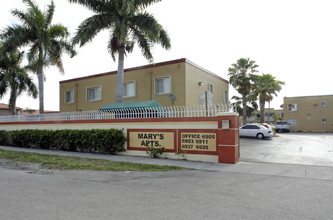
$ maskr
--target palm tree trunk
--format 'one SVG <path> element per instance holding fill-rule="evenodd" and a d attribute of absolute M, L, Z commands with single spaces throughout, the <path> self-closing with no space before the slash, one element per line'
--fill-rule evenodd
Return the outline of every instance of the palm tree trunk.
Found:
<path fill-rule="evenodd" d="M 43 65 L 39 65 L 37 68 L 38 83 L 39 95 L 39 113 L 42 114 L 44 113 L 44 82 Z"/>
<path fill-rule="evenodd" d="M 16 104 L 17 92 L 15 87 L 13 87 L 12 89 L 11 87 L 11 92 L 9 102 L 9 113 L 12 115 L 16 115 Z"/>
<path fill-rule="evenodd" d="M 246 94 L 243 94 L 242 96 L 243 110 L 243 123 L 244 125 L 247 124 L 247 102 Z"/>
<path fill-rule="evenodd" d="M 264 100 L 261 98 L 259 98 L 260 110 L 260 122 L 263 123 L 265 122 L 265 117 L 264 113 L 265 115 L 264 110 L 265 104 L 265 100 Z"/>
<path fill-rule="evenodd" d="M 118 67 L 117 76 L 116 93 L 116 101 L 117 103 L 121 103 L 122 102 L 123 90 L 124 72 L 124 59 L 125 49 L 124 47 L 120 47 L 119 49 L 118 60 Z"/>

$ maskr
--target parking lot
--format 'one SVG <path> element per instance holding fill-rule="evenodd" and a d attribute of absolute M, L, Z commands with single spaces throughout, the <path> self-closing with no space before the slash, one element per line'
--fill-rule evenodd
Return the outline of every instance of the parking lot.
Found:
<path fill-rule="evenodd" d="M 295 164 L 314 165 L 333 166 L 333 134 L 329 133 L 278 133 L 279 137 L 275 137 L 263 140 L 254 138 L 240 138 L 240 161 L 261 162 Z"/>

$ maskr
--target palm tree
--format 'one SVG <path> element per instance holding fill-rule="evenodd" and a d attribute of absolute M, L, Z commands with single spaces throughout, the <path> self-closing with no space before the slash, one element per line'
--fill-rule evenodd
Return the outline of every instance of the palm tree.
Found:
<path fill-rule="evenodd" d="M 161 1 L 162 0 L 114 0 L 110 1 L 100 0 L 69 0 L 69 2 L 83 5 L 92 10 L 95 14 L 83 21 L 80 25 L 76 34 L 73 39 L 73 44 L 79 44 L 80 47 L 90 41 L 102 30 L 109 30 L 109 38 L 107 46 L 109 52 L 115 61 L 115 54 L 118 54 L 118 68 L 117 75 L 116 98 L 116 102 L 122 102 L 122 93 L 124 69 L 124 57 L 127 53 L 131 53 L 136 41 L 141 49 L 143 55 L 148 61 L 153 62 L 153 57 L 151 51 L 151 46 L 155 43 L 160 43 L 163 48 L 168 49 L 170 48 L 170 40 L 168 34 L 152 15 L 145 11 L 146 8 L 154 3 Z"/>
<path fill-rule="evenodd" d="M 16 115 L 16 101 L 18 96 L 22 94 L 22 92 L 28 92 L 28 95 L 32 96 L 33 98 L 37 98 L 37 89 L 31 78 L 29 76 L 27 72 L 27 68 L 21 66 L 23 58 L 24 53 L 17 50 L 10 53 L 3 53 L 0 47 L 0 98 L 10 89 L 9 110 L 11 115 Z"/>
<path fill-rule="evenodd" d="M 235 88 L 237 92 L 241 94 L 242 98 L 243 112 L 243 121 L 245 125 L 247 122 L 247 101 L 248 103 L 247 97 L 250 93 L 252 88 L 254 73 L 259 72 L 255 69 L 259 66 L 253 61 L 248 58 L 240 58 L 240 59 L 236 61 L 236 63 L 231 65 L 231 66 L 228 70 L 228 75 L 230 76 L 229 81 L 231 85 Z"/>
<path fill-rule="evenodd" d="M 254 95 L 255 94 L 250 94 L 247 98 L 247 102 L 249 105 L 247 103 L 246 111 L 247 109 L 247 116 L 251 116 L 258 108 L 257 99 Z M 243 97 L 234 96 L 230 99 L 236 101 L 232 104 L 235 105 L 238 113 L 241 115 L 243 115 L 242 98 Z"/>
<path fill-rule="evenodd" d="M 270 74 L 263 74 L 263 75 L 255 77 L 254 92 L 259 98 L 260 113 L 261 117 L 260 117 L 262 124 L 264 121 L 264 116 L 265 102 L 269 102 L 273 99 L 273 95 L 277 96 L 277 92 L 281 91 L 282 87 L 281 86 L 286 84 L 283 82 L 275 79 L 277 78 L 275 77 Z"/>
<path fill-rule="evenodd" d="M 16 24 L 8 27 L 2 31 L 0 37 L 6 41 L 4 44 L 4 50 L 9 51 L 23 46 L 29 46 L 28 59 L 30 67 L 36 72 L 38 78 L 39 100 L 39 109 L 41 114 L 44 113 L 44 79 L 45 81 L 44 71 L 45 67 L 52 66 L 56 66 L 62 74 L 64 71 L 62 60 L 62 56 L 63 52 L 67 52 L 72 58 L 75 54 L 71 44 L 66 41 L 69 35 L 67 28 L 60 24 L 54 25 L 52 24 L 52 20 L 55 9 L 54 1 L 52 0 L 50 5 L 48 5 L 46 11 L 42 12 L 32 0 L 21 0 L 28 5 L 28 10 L 25 12 L 15 9 L 10 12 L 19 19 L 22 24 Z"/>

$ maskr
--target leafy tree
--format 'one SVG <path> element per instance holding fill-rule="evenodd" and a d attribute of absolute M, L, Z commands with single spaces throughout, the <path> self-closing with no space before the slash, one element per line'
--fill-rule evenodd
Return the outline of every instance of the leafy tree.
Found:
<path fill-rule="evenodd" d="M 32 0 L 22 0 L 28 7 L 26 12 L 15 9 L 10 12 L 18 18 L 21 24 L 16 24 L 9 26 L 4 30 L 1 31 L 0 37 L 6 41 L 3 47 L 5 51 L 11 51 L 17 48 L 27 46 L 30 48 L 28 54 L 28 59 L 31 70 L 32 68 L 36 73 L 38 78 L 39 100 L 39 109 L 41 114 L 44 113 L 44 79 L 45 81 L 44 71 L 45 67 L 56 66 L 62 74 L 64 71 L 62 57 L 62 53 L 67 52 L 72 58 L 75 54 L 75 52 L 72 47 L 72 46 L 67 40 L 69 33 L 66 27 L 60 24 L 52 25 L 52 21 L 55 9 L 55 5 L 52 0 L 46 11 L 42 12 Z"/>
<path fill-rule="evenodd" d="M 27 67 L 22 67 L 21 65 L 23 58 L 24 53 L 17 50 L 15 50 L 12 52 L 4 53 L 0 44 L 0 98 L 10 89 L 9 110 L 10 115 L 16 115 L 16 101 L 18 96 L 22 94 L 22 92 L 28 92 L 28 95 L 32 96 L 33 98 L 37 98 L 37 89 L 31 78 L 29 76 L 27 72 Z"/>
<path fill-rule="evenodd" d="M 92 10 L 95 14 L 82 22 L 78 28 L 77 32 L 73 39 L 73 44 L 79 44 L 80 47 L 90 41 L 102 30 L 109 30 L 109 38 L 107 46 L 108 50 L 112 57 L 115 61 L 115 54 L 118 54 L 118 67 L 116 93 L 116 102 L 122 102 L 122 95 L 124 68 L 124 56 L 128 53 L 132 53 L 135 41 L 141 49 L 143 55 L 148 61 L 152 62 L 153 58 L 151 51 L 151 46 L 156 43 L 160 43 L 163 48 L 168 49 L 170 48 L 170 40 L 167 33 L 154 17 L 154 16 L 145 11 L 146 8 L 154 3 L 160 2 L 162 0 L 114 0 L 110 1 L 100 0 L 69 0 L 69 2 L 80 4 Z"/>
<path fill-rule="evenodd" d="M 36 110 L 29 108 L 28 108 L 24 109 L 24 111 L 25 113 L 32 114 L 36 112 Z"/>
<path fill-rule="evenodd" d="M 253 89 L 254 89 L 254 93 L 259 97 L 259 101 L 261 120 L 262 124 L 264 121 L 264 116 L 265 102 L 269 102 L 273 99 L 273 95 L 277 96 L 277 92 L 281 91 L 282 87 L 281 86 L 286 84 L 283 82 L 278 80 L 270 74 L 264 74 L 260 76 L 255 76 L 255 81 Z"/>
<path fill-rule="evenodd" d="M 256 110 L 258 109 L 258 105 L 256 101 L 258 100 L 256 98 L 253 93 L 252 95 L 247 96 L 247 104 L 248 102 L 246 109 L 248 117 L 249 116 L 253 115 Z M 243 97 L 234 96 L 230 99 L 236 101 L 233 103 L 236 107 L 239 114 L 239 115 L 243 115 L 242 98 Z"/>
<path fill-rule="evenodd" d="M 231 66 L 228 70 L 228 75 L 230 76 L 229 81 L 231 85 L 235 88 L 237 92 L 241 94 L 242 98 L 243 114 L 243 121 L 245 125 L 247 122 L 247 101 L 248 103 L 247 97 L 250 93 L 252 88 L 252 86 L 254 79 L 254 73 L 259 72 L 255 69 L 259 66 L 253 61 L 248 58 L 240 58 L 240 59 L 236 61 L 237 62 L 231 65 Z"/>

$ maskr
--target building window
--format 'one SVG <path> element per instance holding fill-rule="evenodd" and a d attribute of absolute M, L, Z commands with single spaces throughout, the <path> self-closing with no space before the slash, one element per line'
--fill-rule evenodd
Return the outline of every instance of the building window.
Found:
<path fill-rule="evenodd" d="M 288 119 L 288 124 L 291 126 L 296 126 L 297 124 L 297 120 L 295 119 Z"/>
<path fill-rule="evenodd" d="M 136 81 L 132 81 L 130 82 L 125 82 L 123 86 L 123 96 L 124 98 L 129 97 L 135 97 L 136 95 Z"/>
<path fill-rule="evenodd" d="M 321 102 L 321 107 L 327 107 L 327 103 L 328 104 L 326 101 L 322 101 L 324 102 Z"/>
<path fill-rule="evenodd" d="M 229 102 L 229 98 L 228 91 L 224 90 L 223 93 L 223 103 L 228 104 Z"/>
<path fill-rule="evenodd" d="M 327 123 L 327 119 L 326 118 L 322 118 L 322 123 Z"/>
<path fill-rule="evenodd" d="M 65 91 L 65 103 L 68 104 L 74 103 L 74 90 L 68 90 L 70 91 Z"/>
<path fill-rule="evenodd" d="M 171 93 L 171 77 L 169 76 L 167 77 L 155 78 L 155 94 L 159 95 L 160 94 L 167 94 Z"/>
<path fill-rule="evenodd" d="M 297 111 L 297 104 L 295 103 L 291 103 L 293 104 L 288 104 L 287 109 L 288 107 L 288 111 Z"/>
<path fill-rule="evenodd" d="M 209 82 L 208 87 L 208 91 L 212 93 L 213 93 L 213 84 L 210 84 Z"/>
<path fill-rule="evenodd" d="M 100 86 L 96 86 L 98 87 L 93 87 L 87 88 L 87 101 L 96 101 L 101 100 L 102 94 L 101 95 L 102 91 L 102 87 Z"/>

